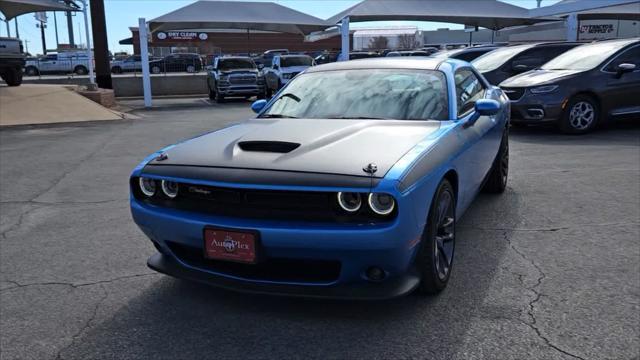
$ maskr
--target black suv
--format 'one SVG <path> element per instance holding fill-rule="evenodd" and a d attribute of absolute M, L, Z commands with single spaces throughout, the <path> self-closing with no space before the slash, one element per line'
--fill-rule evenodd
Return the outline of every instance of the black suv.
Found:
<path fill-rule="evenodd" d="M 536 68 L 566 51 L 582 44 L 579 43 L 566 42 L 559 43 L 541 43 L 521 45 L 509 46 L 494 50 L 472 61 L 473 64 L 491 84 L 496 85 L 509 78 L 516 75 Z"/>
<path fill-rule="evenodd" d="M 192 73 L 200 71 L 204 68 L 202 59 L 199 54 L 189 53 L 177 53 L 166 56 L 164 59 L 151 61 L 149 64 L 151 73 L 158 74 L 164 72 L 187 72 Z"/>
<path fill-rule="evenodd" d="M 215 59 L 207 78 L 207 83 L 209 91 L 209 98 L 219 103 L 224 101 L 226 97 L 247 97 L 256 96 L 260 99 L 264 99 L 266 95 L 266 91 L 264 77 L 257 67 L 256 63 L 250 57 L 243 57 L 235 56 L 233 57 L 219 57 Z"/>
<path fill-rule="evenodd" d="M 638 117 L 640 113 L 640 38 L 604 41 L 583 45 L 566 52 L 543 65 L 538 69 L 510 78 L 499 85 L 511 100 L 511 120 L 513 124 L 529 124 L 556 123 L 563 132 L 574 134 L 581 134 L 591 131 L 601 120 L 623 117 Z"/>

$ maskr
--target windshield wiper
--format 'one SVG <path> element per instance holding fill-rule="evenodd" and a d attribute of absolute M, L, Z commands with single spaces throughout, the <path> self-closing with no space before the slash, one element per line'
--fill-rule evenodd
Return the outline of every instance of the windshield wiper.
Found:
<path fill-rule="evenodd" d="M 296 119 L 298 118 L 294 116 L 290 116 L 281 114 L 265 114 L 260 117 L 261 118 L 287 118 Z"/>

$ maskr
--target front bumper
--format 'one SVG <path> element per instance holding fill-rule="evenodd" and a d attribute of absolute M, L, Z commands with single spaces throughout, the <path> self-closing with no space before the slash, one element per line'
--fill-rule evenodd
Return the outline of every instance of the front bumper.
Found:
<path fill-rule="evenodd" d="M 174 277 L 206 284 L 229 290 L 248 293 L 300 297 L 364 300 L 381 300 L 400 296 L 410 293 L 419 285 L 420 279 L 415 273 L 409 273 L 381 284 L 373 283 L 360 283 L 349 286 L 345 285 L 339 285 L 328 287 L 314 287 L 297 285 L 277 284 L 266 284 L 251 282 L 237 281 L 221 276 L 185 267 L 171 257 L 161 253 L 157 253 L 147 260 L 148 267 L 161 273 Z"/>
<path fill-rule="evenodd" d="M 260 95 L 265 93 L 265 85 L 232 85 L 230 86 L 221 86 L 217 89 L 220 93 L 226 96 L 241 96 L 256 95 Z"/>
<path fill-rule="evenodd" d="M 230 218 L 159 207 L 139 202 L 131 197 L 131 209 L 134 220 L 142 230 L 153 242 L 162 254 L 152 256 L 148 262 L 149 267 L 165 274 L 239 291 L 310 297 L 369 299 L 381 299 L 395 297 L 409 293 L 418 285 L 419 279 L 414 270 L 413 261 L 422 231 L 416 223 L 411 211 L 401 214 L 390 223 L 371 225 L 309 223 Z M 241 274 L 203 266 L 184 257 L 174 250 L 176 245 L 200 250 L 204 247 L 203 230 L 207 226 L 256 231 L 260 234 L 261 251 L 263 259 L 292 259 L 298 262 L 328 261 L 340 263 L 336 278 L 316 280 L 246 277 Z M 373 266 L 383 269 L 386 276 L 382 281 L 367 280 L 366 270 Z M 406 203 L 405 209 L 413 208 Z M 297 268 L 291 268 L 290 272 L 295 272 Z"/>
<path fill-rule="evenodd" d="M 532 94 L 527 90 L 520 99 L 511 101 L 511 122 L 522 124 L 538 124 L 554 122 L 558 121 L 562 117 L 564 97 L 557 92 L 546 94 Z"/>

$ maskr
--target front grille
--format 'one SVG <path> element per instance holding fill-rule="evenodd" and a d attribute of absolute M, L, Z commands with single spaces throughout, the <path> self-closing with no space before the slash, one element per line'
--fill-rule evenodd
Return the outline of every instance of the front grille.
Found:
<path fill-rule="evenodd" d="M 258 78 L 254 75 L 231 75 L 229 78 L 229 82 L 232 84 L 241 84 L 239 85 L 246 84 L 256 84 Z"/>
<path fill-rule="evenodd" d="M 520 99 L 524 95 L 525 89 L 523 88 L 502 88 L 503 92 L 508 96 L 511 101 L 516 101 Z"/>
<path fill-rule="evenodd" d="M 337 204 L 336 193 L 327 192 L 282 191 L 215 187 L 182 183 L 178 184 L 178 196 L 172 200 L 166 197 L 159 191 L 150 199 L 142 195 L 137 184 L 137 178 L 132 178 L 131 186 L 135 197 L 140 200 L 154 205 L 187 211 L 228 217 L 239 218 L 291 221 L 302 221 L 317 222 L 374 224 L 392 221 L 398 212 L 386 217 L 376 216 L 365 204 L 357 214 L 346 214 Z"/>
<path fill-rule="evenodd" d="M 191 266 L 198 268 L 252 280 L 258 280 L 290 282 L 330 283 L 337 280 L 340 274 L 341 265 L 339 261 L 304 259 L 264 258 L 256 264 L 246 264 L 223 261 L 212 260 L 204 257 L 202 247 L 194 247 L 172 242 L 166 243 L 177 258 Z"/>

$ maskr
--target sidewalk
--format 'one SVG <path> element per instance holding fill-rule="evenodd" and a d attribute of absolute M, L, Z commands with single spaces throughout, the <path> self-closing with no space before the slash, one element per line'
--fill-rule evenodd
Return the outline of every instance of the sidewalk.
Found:
<path fill-rule="evenodd" d="M 65 85 L 46 85 L 24 84 L 18 87 L 8 87 L 0 84 L 0 127 L 9 126 L 92 121 L 120 120 L 124 118 L 124 114 L 106 108 L 78 94 Z"/>

